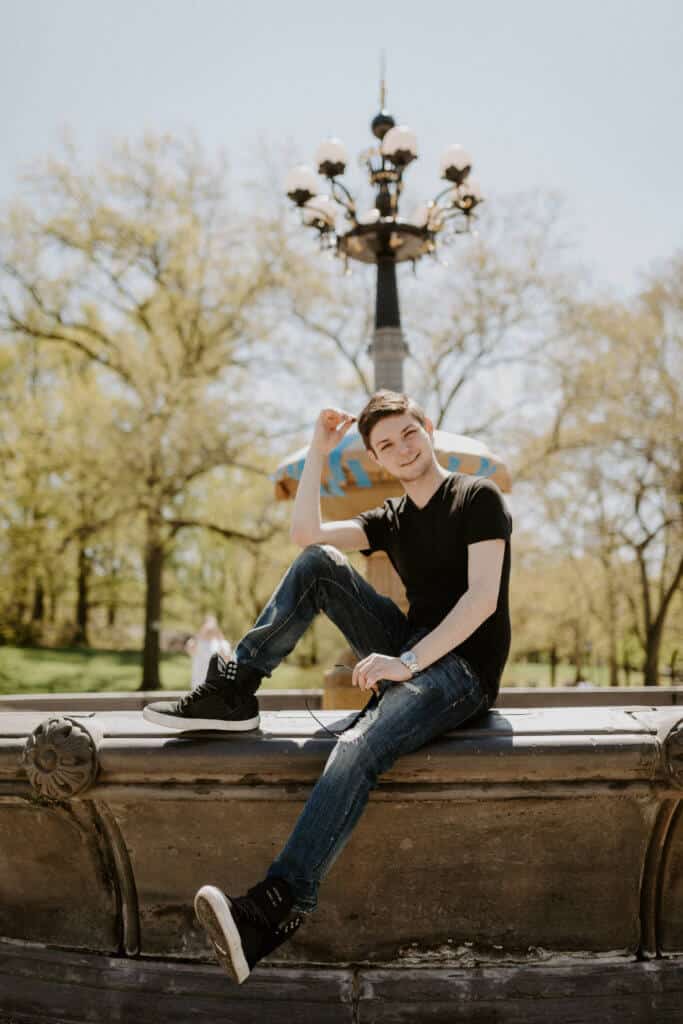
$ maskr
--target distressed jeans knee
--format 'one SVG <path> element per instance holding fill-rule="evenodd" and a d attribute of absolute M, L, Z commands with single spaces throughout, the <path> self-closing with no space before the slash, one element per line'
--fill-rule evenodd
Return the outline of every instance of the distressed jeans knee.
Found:
<path fill-rule="evenodd" d="M 311 561 L 315 564 L 321 564 L 326 567 L 329 561 L 337 565 L 349 565 L 346 555 L 333 545 L 323 544 L 312 544 L 305 547 L 297 558 L 303 561 Z"/>
<path fill-rule="evenodd" d="M 339 629 L 358 658 L 374 652 L 388 654 L 399 653 L 409 634 L 409 626 L 406 616 L 391 599 L 378 593 L 352 565 L 346 555 L 333 545 L 312 544 L 303 549 L 286 572 L 252 628 L 244 635 L 235 648 L 236 660 L 249 664 L 264 676 L 269 676 L 285 656 L 290 653 L 315 616 L 322 611 Z"/>

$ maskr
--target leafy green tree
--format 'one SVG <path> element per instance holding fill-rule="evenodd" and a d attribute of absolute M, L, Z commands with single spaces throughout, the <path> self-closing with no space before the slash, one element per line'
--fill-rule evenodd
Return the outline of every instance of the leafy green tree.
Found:
<path fill-rule="evenodd" d="M 242 447 L 262 434 L 248 395 L 246 369 L 256 363 L 264 346 L 259 313 L 273 283 L 268 246 L 249 244 L 242 217 L 225 203 L 225 167 L 208 161 L 196 143 L 149 135 L 137 147 L 121 143 L 93 173 L 84 170 L 73 148 L 34 175 L 32 202 L 14 205 L 3 226 L 1 255 L 3 276 L 0 309 L 6 334 L 83 356 L 96 368 L 109 404 L 107 444 L 114 452 L 117 484 L 127 511 L 140 517 L 144 529 L 145 621 L 143 688 L 157 689 L 163 568 L 180 530 L 195 524 L 185 496 L 193 480 L 239 460 Z M 84 508 L 77 535 L 99 527 L 101 509 Z M 212 524 L 232 535 L 260 539 L 224 524 Z"/>
<path fill-rule="evenodd" d="M 683 260 L 678 259 L 649 282 L 632 303 L 565 301 L 563 348 L 556 349 L 551 384 L 556 394 L 555 412 L 548 428 L 529 437 L 517 474 L 534 493 L 548 520 L 565 528 L 559 542 L 572 545 L 580 552 L 592 552 L 603 566 L 613 676 L 617 647 L 617 604 L 624 600 L 629 604 L 632 628 L 643 650 L 645 683 L 656 686 L 664 627 L 683 578 L 683 410 L 680 382 L 683 377 Z"/>

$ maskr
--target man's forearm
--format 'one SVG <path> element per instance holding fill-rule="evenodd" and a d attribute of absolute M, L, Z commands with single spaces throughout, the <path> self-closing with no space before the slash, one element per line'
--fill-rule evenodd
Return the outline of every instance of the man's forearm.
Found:
<path fill-rule="evenodd" d="M 416 656 L 420 669 L 424 669 L 461 644 L 495 611 L 486 596 L 475 590 L 468 590 L 461 597 L 453 608 L 436 627 L 411 648 Z"/>
<path fill-rule="evenodd" d="M 315 536 L 319 533 L 321 525 L 320 488 L 322 471 L 326 456 L 318 449 L 311 446 L 308 451 L 301 477 L 299 481 L 294 504 L 290 529 L 290 535 L 294 538 L 304 539 Z"/>

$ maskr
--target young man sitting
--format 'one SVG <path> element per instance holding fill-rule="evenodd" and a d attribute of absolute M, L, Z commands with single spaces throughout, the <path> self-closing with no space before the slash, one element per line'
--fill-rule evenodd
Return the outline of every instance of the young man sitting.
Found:
<path fill-rule="evenodd" d="M 384 390 L 374 394 L 358 417 L 358 429 L 371 459 L 397 479 L 405 494 L 350 519 L 322 524 L 319 497 L 323 464 L 357 418 L 339 409 L 325 408 L 318 417 L 294 504 L 290 537 L 304 549 L 283 577 L 256 622 L 237 645 L 232 659 L 213 658 L 205 682 L 177 702 L 150 703 L 143 712 L 147 719 L 177 729 L 221 729 L 235 732 L 259 727 L 257 688 L 294 646 L 318 611 L 323 611 L 338 626 L 358 658 L 351 681 L 373 695 L 351 726 L 342 732 L 285 845 L 262 880 L 241 897 L 229 897 L 216 886 L 203 885 L 195 896 L 195 909 L 220 961 L 239 983 L 245 980 L 256 963 L 290 937 L 316 907 L 319 885 L 347 843 L 378 780 L 400 756 L 486 712 L 494 703 L 510 646 L 509 589 L 511 518 L 497 486 L 489 480 L 446 470 L 435 459 L 432 422 L 408 395 Z M 406 616 L 391 599 L 378 593 L 351 565 L 342 552 L 385 550 L 405 585 L 410 608 Z"/>

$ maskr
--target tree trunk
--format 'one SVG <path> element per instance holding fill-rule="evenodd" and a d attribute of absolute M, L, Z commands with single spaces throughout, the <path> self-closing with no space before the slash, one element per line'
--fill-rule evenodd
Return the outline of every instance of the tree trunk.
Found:
<path fill-rule="evenodd" d="M 34 596 L 31 619 L 32 623 L 42 624 L 44 619 L 45 607 L 45 593 L 42 579 L 38 577 L 35 585 Z"/>
<path fill-rule="evenodd" d="M 659 674 L 658 666 L 662 634 L 663 616 L 659 615 L 657 619 L 647 635 L 647 644 L 645 661 L 643 669 L 644 673 L 644 686 L 658 686 Z"/>
<path fill-rule="evenodd" d="M 550 687 L 556 687 L 556 682 L 558 659 L 557 649 L 556 645 L 553 645 L 550 650 Z"/>
<path fill-rule="evenodd" d="M 574 660 L 575 672 L 574 683 L 577 684 L 582 680 L 583 662 L 583 647 L 579 628 L 577 627 L 575 631 Z"/>
<path fill-rule="evenodd" d="M 116 623 L 118 613 L 119 595 L 119 582 L 120 570 L 116 558 L 112 558 L 109 574 L 106 605 L 107 623 L 108 627 L 114 627 Z"/>
<path fill-rule="evenodd" d="M 79 545 L 78 560 L 77 599 L 75 620 L 76 626 L 72 643 L 87 646 L 88 640 L 89 594 L 89 559 L 83 542 Z"/>
<path fill-rule="evenodd" d="M 47 590 L 49 605 L 48 622 L 53 626 L 57 619 L 57 608 L 58 602 L 56 581 L 54 573 L 50 573 L 48 577 Z"/>
<path fill-rule="evenodd" d="M 610 650 L 609 663 L 609 687 L 618 687 L 619 683 L 619 677 L 618 673 L 619 671 L 618 658 L 616 650 Z"/>
<path fill-rule="evenodd" d="M 145 573 L 146 585 L 145 608 L 145 630 L 144 637 L 142 690 L 156 690 L 161 688 L 159 668 L 161 618 L 162 608 L 162 584 L 164 553 L 163 546 L 156 524 L 148 523 L 147 541 L 145 551 Z"/>
<path fill-rule="evenodd" d="M 609 641 L 609 653 L 608 657 L 609 671 L 609 687 L 616 687 L 619 685 L 618 666 L 618 620 L 617 597 L 611 574 L 608 577 L 608 609 L 609 617 L 608 621 Z"/>

